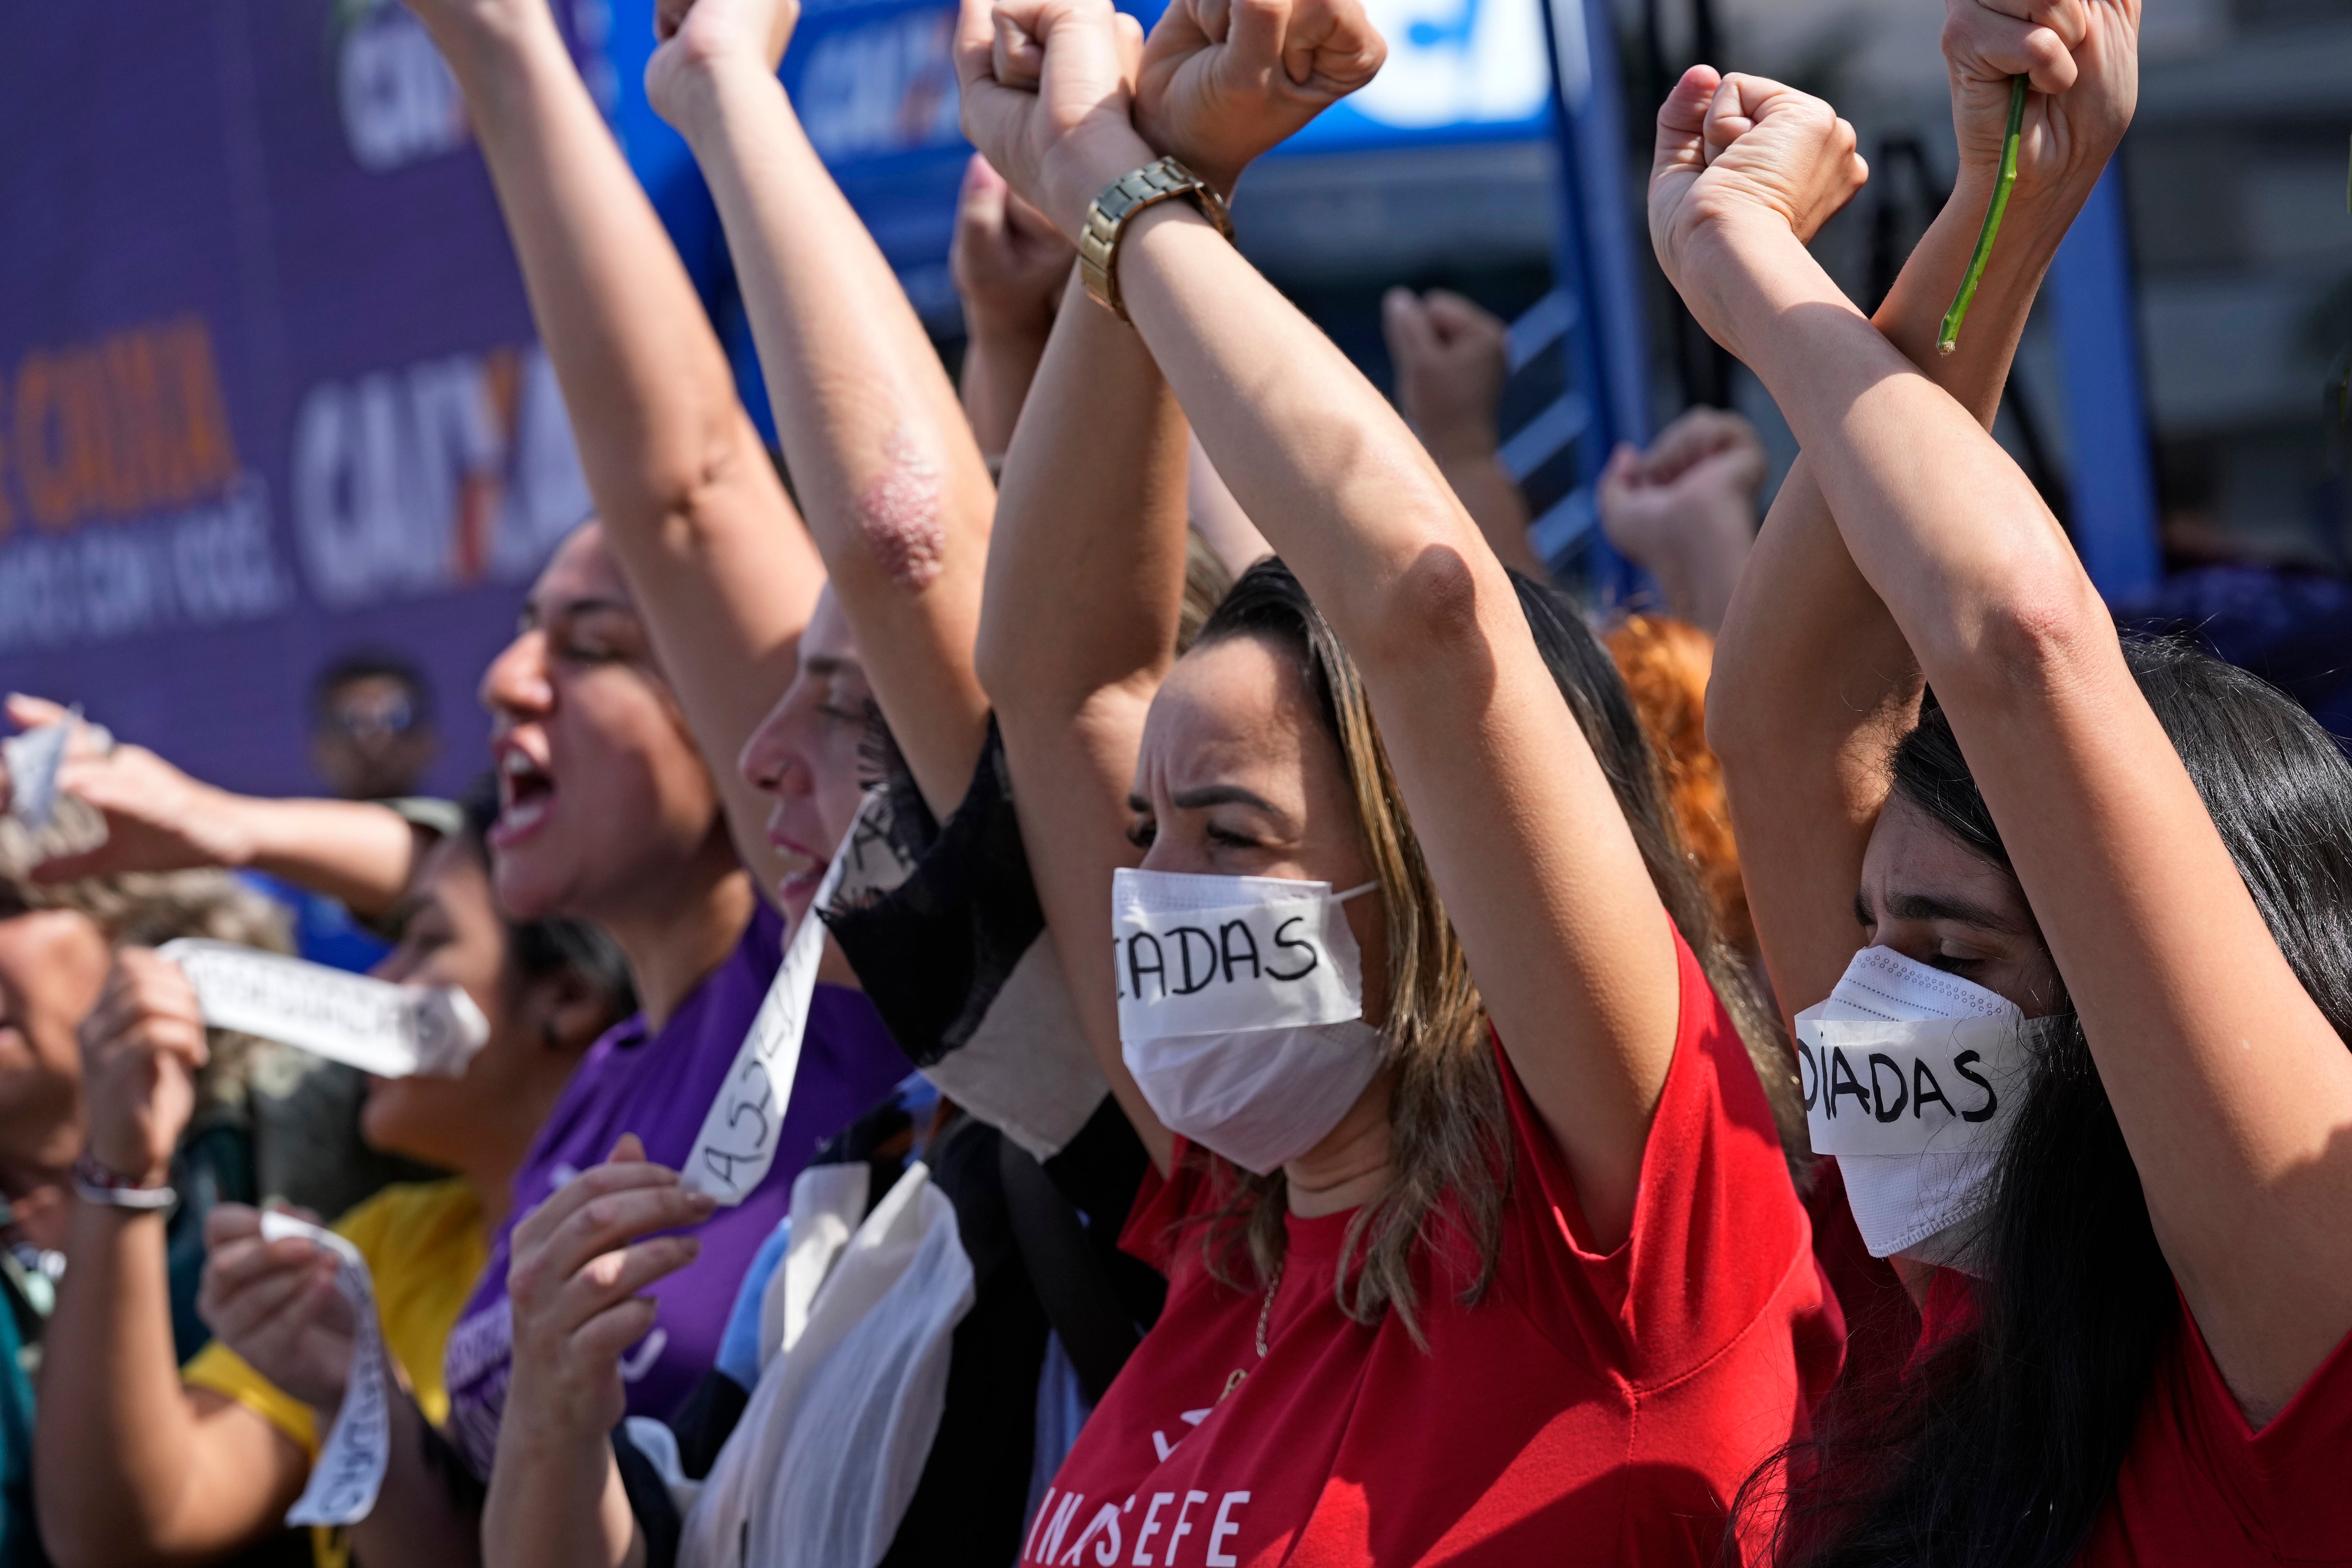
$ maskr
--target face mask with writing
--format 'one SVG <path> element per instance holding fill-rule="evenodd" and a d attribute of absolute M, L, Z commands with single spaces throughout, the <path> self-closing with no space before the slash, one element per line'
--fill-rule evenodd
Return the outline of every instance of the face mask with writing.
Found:
<path fill-rule="evenodd" d="M 1267 1173 L 1311 1149 L 1332 1130 L 1370 1083 L 1382 1059 L 1382 1036 L 1362 1020 L 1360 953 L 1341 906 L 1376 883 L 1334 894 L 1328 883 L 1272 878 L 1202 876 L 1121 868 L 1113 875 L 1113 934 L 1123 1058 L 1153 1110 L 1171 1130 L 1255 1173 Z"/>
<path fill-rule="evenodd" d="M 1879 946 L 1860 951 L 1827 1000 L 1795 1015 L 1801 1077 L 1813 1150 L 1837 1157 L 1853 1212 L 1869 1252 L 1981 1272 L 1978 1223 L 1992 1196 L 1991 1180 L 2003 1137 L 2028 1083 L 2028 1026 L 2016 1005 L 1988 989 Z"/>

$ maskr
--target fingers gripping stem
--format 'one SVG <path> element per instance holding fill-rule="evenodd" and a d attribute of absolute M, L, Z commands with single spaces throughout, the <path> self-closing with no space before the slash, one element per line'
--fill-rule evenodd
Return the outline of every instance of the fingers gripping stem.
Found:
<path fill-rule="evenodd" d="M 1958 334 L 1987 265 L 2016 180 L 2029 78 L 2020 73 L 2011 78 L 2011 99 L 1999 175 L 1976 246 L 1958 292 L 1942 322 L 1937 343 L 1938 354 L 1948 355 L 1956 352 Z"/>

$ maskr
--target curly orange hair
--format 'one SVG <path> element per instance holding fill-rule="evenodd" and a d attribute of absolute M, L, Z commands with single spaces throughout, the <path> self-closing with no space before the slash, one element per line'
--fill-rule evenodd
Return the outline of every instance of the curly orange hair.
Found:
<path fill-rule="evenodd" d="M 1705 696 L 1712 662 L 1713 640 L 1706 633 L 1674 618 L 1636 614 L 1628 616 L 1604 637 L 1664 770 L 1676 825 L 1715 910 L 1727 942 L 1741 953 L 1753 953 L 1756 938 L 1740 873 L 1738 849 L 1729 822 L 1720 764 L 1706 742 Z"/>

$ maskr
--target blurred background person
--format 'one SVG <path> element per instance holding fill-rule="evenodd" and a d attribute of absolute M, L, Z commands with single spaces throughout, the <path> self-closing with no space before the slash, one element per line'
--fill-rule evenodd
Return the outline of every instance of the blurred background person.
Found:
<path fill-rule="evenodd" d="M 1762 974 L 1725 798 L 1721 767 L 1705 740 L 1706 695 L 1712 669 L 1714 637 L 1757 532 L 1759 493 L 1767 475 L 1767 457 L 1753 426 L 1738 414 L 1698 406 L 1677 417 L 1645 450 L 1622 445 L 1612 456 L 1598 489 L 1599 521 L 1611 543 L 1657 584 L 1662 605 L 1623 615 L 1604 637 L 1662 759 L 1685 846 L 1694 858 L 1728 942 Z"/>
<path fill-rule="evenodd" d="M 1723 790 L 1721 770 L 1705 738 L 1705 698 L 1712 664 L 1713 641 L 1706 633 L 1670 616 L 1633 614 L 1622 618 L 1603 637 L 1658 756 L 1684 848 L 1692 859 L 1727 942 L 1760 978 L 1762 973 Z"/>
<path fill-rule="evenodd" d="M 44 841 L 49 852 L 28 873 L 40 883 L 199 868 L 225 870 L 268 901 L 290 931 L 294 951 L 310 961 L 360 973 L 390 952 L 389 922 L 417 858 L 463 821 L 454 804 L 417 798 L 382 804 L 327 799 L 277 799 L 238 795 L 193 777 L 152 749 L 130 741 L 89 743 L 95 731 L 85 725 L 68 751 L 58 779 L 59 791 L 97 819 L 89 833 Z M 360 1131 L 368 1083 L 360 1069 L 288 1047 L 274 1047 L 262 1056 L 251 1080 L 253 1117 L 270 1132 L 260 1143 L 257 1180 L 265 1200 L 300 1192 L 304 1205 L 331 1218 L 388 1183 L 429 1174 L 422 1166 L 368 1147 Z M 5 700 L 7 719 L 24 729 L 66 721 L 68 710 L 54 702 L 18 694 Z"/>
<path fill-rule="evenodd" d="M 432 688 L 419 668 L 396 655 L 369 651 L 343 654 L 327 666 L 315 682 L 311 709 L 310 752 L 315 770 L 335 795 L 351 800 L 386 800 L 417 795 L 441 747 L 434 721 Z"/>
<path fill-rule="evenodd" d="M 1702 406 L 1689 409 L 1666 426 L 1645 449 L 1622 443 L 1612 453 L 1597 489 L 1600 522 L 1611 544 L 1655 582 L 1664 612 L 1712 638 L 1721 628 L 1724 612 L 1756 536 L 1760 492 L 1769 471 L 1767 457 L 1754 426 L 1739 414 Z"/>
<path fill-rule="evenodd" d="M 1539 577 L 1549 574 L 1528 540 L 1528 510 L 1517 484 L 1498 460 L 1500 407 L 1508 370 L 1507 326 L 1502 320 L 1460 294 L 1436 289 L 1421 296 L 1399 287 L 1382 296 L 1382 328 L 1395 374 L 1395 401 L 1503 563 Z"/>
<path fill-rule="evenodd" d="M 312 768 L 337 798 L 389 804 L 425 833 L 436 835 L 458 829 L 455 807 L 423 795 L 426 773 L 440 752 L 431 684 L 419 668 L 395 653 L 362 650 L 343 654 L 326 666 L 313 685 L 310 745 Z M 298 949 L 306 959 L 355 971 L 370 970 L 390 951 L 389 931 L 367 913 L 263 869 L 245 873 L 293 911 Z"/>
<path fill-rule="evenodd" d="M 15 817 L 0 818 L 0 1562 L 38 1561 L 30 1487 L 36 1372 L 48 1330 L 66 1325 L 56 1314 L 60 1283 L 92 1244 L 89 1229 L 97 1205 L 77 1194 L 170 1187 L 177 1204 L 110 1210 L 102 1224 L 131 1224 L 146 1236 L 154 1278 L 151 1331 L 155 1353 L 175 1363 L 198 1352 L 209 1335 L 194 1310 L 207 1216 L 222 1203 L 253 1204 L 260 1194 L 249 1089 L 256 1059 L 268 1048 L 247 1037 L 198 1030 L 176 1088 L 174 1124 L 132 1153 L 93 1142 L 77 1030 L 104 992 L 116 950 L 194 935 L 284 952 L 286 930 L 268 901 L 218 872 L 192 871 L 37 882 L 29 874 L 40 853 Z"/>
<path fill-rule="evenodd" d="M 60 1568 L 254 1561 L 257 1554 L 340 1563 L 347 1555 L 339 1531 L 288 1540 L 281 1520 L 304 1486 L 348 1374 L 352 1325 L 332 1292 L 333 1255 L 300 1237 L 262 1242 L 252 1207 L 226 1204 L 213 1213 L 202 1307 L 221 1335 L 182 1368 L 166 1339 L 165 1256 L 153 1214 L 79 1205 L 56 1329 L 48 1340 L 36 1460 L 42 1531 Z M 369 1265 L 387 1352 L 406 1398 L 394 1400 L 394 1441 L 414 1449 L 447 1413 L 441 1363 L 449 1330 L 488 1259 L 491 1229 L 507 1212 L 511 1177 L 589 1044 L 635 1007 L 623 954 L 597 928 L 564 919 L 511 921 L 495 905 L 486 834 L 498 808 L 488 781 L 468 800 L 465 829 L 431 847 L 394 913 L 401 940 L 376 973 L 394 982 L 461 987 L 489 1020 L 489 1036 L 460 1077 L 372 1079 L 363 1128 L 370 1142 L 456 1174 L 383 1189 L 335 1224 Z M 131 950 L 82 1037 L 91 1150 L 112 1169 L 159 1171 L 158 1152 L 173 1143 L 202 1030 L 187 984 L 168 962 Z"/>

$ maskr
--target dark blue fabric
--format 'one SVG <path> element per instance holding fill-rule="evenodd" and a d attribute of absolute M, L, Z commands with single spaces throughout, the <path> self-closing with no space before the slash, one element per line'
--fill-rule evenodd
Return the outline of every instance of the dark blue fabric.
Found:
<path fill-rule="evenodd" d="M 2352 735 L 2352 584 L 2326 575 L 2242 565 L 2216 565 L 2175 574 L 2146 600 L 2116 606 L 2116 620 L 2125 629 L 2190 635 L 2221 658 L 2260 676 L 2294 698 L 2339 740 Z"/>

